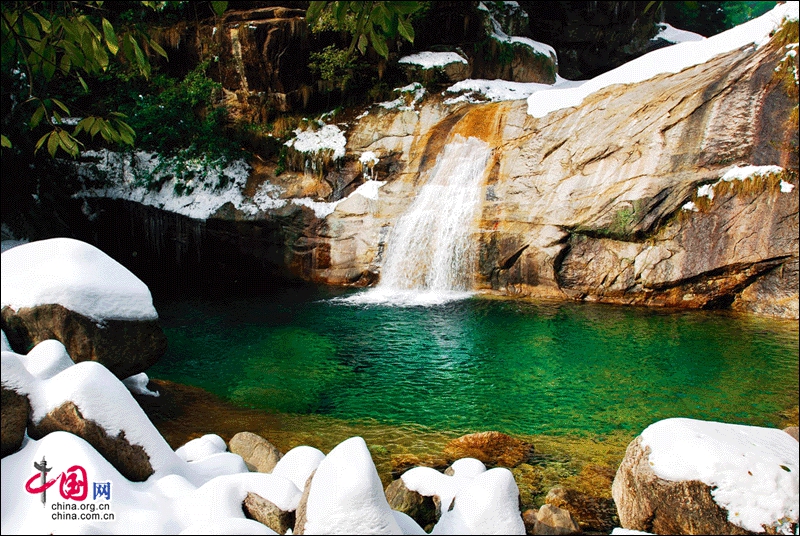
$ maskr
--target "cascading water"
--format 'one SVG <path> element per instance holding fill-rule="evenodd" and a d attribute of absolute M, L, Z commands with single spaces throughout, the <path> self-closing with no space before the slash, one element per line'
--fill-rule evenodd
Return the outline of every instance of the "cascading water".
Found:
<path fill-rule="evenodd" d="M 472 276 L 475 260 L 473 241 L 470 236 L 481 207 L 483 181 L 492 152 L 490 145 L 475 137 L 465 138 L 457 134 L 445 147 L 434 166 L 428 173 L 428 178 L 408 210 L 397 221 L 387 241 L 386 255 L 379 284 L 370 291 L 348 298 L 351 303 L 383 303 L 395 305 L 430 305 L 467 297 L 472 286 Z"/>

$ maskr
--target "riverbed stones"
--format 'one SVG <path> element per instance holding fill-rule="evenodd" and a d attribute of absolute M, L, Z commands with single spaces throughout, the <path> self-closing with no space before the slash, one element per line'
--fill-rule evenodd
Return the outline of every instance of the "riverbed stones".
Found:
<path fill-rule="evenodd" d="M 444 447 L 444 453 L 448 460 L 457 460 L 463 458 L 476 458 L 490 467 L 499 466 L 512 468 L 529 460 L 533 454 L 534 448 L 532 444 L 512 437 L 506 434 L 496 431 L 489 431 L 465 435 L 451 441 Z"/>
<path fill-rule="evenodd" d="M 307 519 L 307 507 L 311 486 L 312 480 L 316 472 L 316 470 L 309 475 L 306 481 L 301 498 L 298 504 L 298 506 L 295 512 L 295 523 L 293 531 L 293 534 L 298 535 L 305 534 L 305 527 Z"/>
<path fill-rule="evenodd" d="M 17 451 L 20 447 L 23 441 L 31 408 L 28 397 L 3 384 L 0 388 L 0 423 L 1 427 L 0 440 L 0 457 L 4 457 Z"/>
<path fill-rule="evenodd" d="M 397 479 L 388 486 L 385 491 L 386 497 L 390 507 L 394 510 L 402 512 L 408 515 L 422 527 L 427 529 L 433 525 L 438 519 L 437 512 L 437 508 L 434 502 L 434 498 L 430 496 L 424 496 L 415 491 L 408 489 L 402 479 Z"/>
<path fill-rule="evenodd" d="M 649 464 L 650 447 L 643 448 L 641 435 L 630 443 L 613 483 L 612 494 L 617 507 L 621 526 L 625 528 L 660 534 L 750 534 L 750 532 L 728 521 L 728 513 L 714 501 L 709 486 L 699 481 L 669 481 L 659 478 Z"/>
<path fill-rule="evenodd" d="M 248 492 L 243 502 L 242 508 L 247 518 L 256 520 L 273 530 L 278 534 L 285 534 L 287 530 L 294 527 L 295 523 L 295 512 L 288 512 L 281 509 L 270 501 L 253 492 Z"/>
<path fill-rule="evenodd" d="M 93 420 L 84 418 L 79 408 L 72 401 L 67 401 L 50 411 L 38 423 L 31 423 L 28 429 L 29 436 L 34 439 L 40 439 L 50 433 L 57 431 L 65 431 L 81 437 L 89 443 L 128 480 L 139 482 L 147 480 L 154 472 L 149 456 L 142 446 L 130 443 L 126 437 L 124 429 L 115 436 L 109 435 L 103 427 Z"/>
<path fill-rule="evenodd" d="M 522 518 L 525 525 L 526 533 L 532 535 L 560 535 L 577 534 L 581 533 L 581 529 L 576 521 L 569 511 L 548 504 L 544 504 L 540 509 L 530 509 L 523 512 Z"/>
<path fill-rule="evenodd" d="M 244 431 L 238 433 L 232 437 L 229 443 L 229 447 L 230 452 L 241 456 L 250 470 L 265 473 L 271 473 L 283 455 L 277 448 L 264 438 L 251 432 Z"/>
<path fill-rule="evenodd" d="M 615 505 L 613 499 L 596 497 L 579 491 L 561 486 L 550 489 L 545 499 L 546 503 L 570 512 L 580 527 L 585 532 L 589 531 L 609 533 L 619 524 Z"/>

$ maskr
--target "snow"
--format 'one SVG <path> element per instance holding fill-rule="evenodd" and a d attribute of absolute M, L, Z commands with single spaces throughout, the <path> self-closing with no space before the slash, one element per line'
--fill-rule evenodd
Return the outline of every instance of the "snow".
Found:
<path fill-rule="evenodd" d="M 76 162 L 76 172 L 87 182 L 100 182 L 100 186 L 88 186 L 74 197 L 122 199 L 136 202 L 200 220 L 207 219 L 224 205 L 230 203 L 237 209 L 249 215 L 256 215 L 260 212 L 280 207 L 286 204 L 285 200 L 275 198 L 281 190 L 271 185 L 263 186 L 251 200 L 242 194 L 250 172 L 250 166 L 242 160 L 235 161 L 222 169 L 215 167 L 213 162 L 197 160 L 186 163 L 189 172 L 195 173 L 196 178 L 184 182 L 174 170 L 176 160 L 162 159 L 154 153 L 138 152 L 131 155 L 104 150 L 98 151 L 84 151 L 82 157 L 95 159 L 96 162 Z M 152 181 L 164 182 L 159 190 L 150 190 L 140 178 L 152 175 Z M 179 184 L 189 188 L 181 195 L 175 193 Z M 226 183 L 223 187 L 214 187 L 221 181 Z"/>
<path fill-rule="evenodd" d="M 305 527 L 305 534 L 402 534 L 401 528 L 394 516 L 385 497 L 382 485 L 366 444 L 361 437 L 353 437 L 337 445 L 319 465 L 311 482 L 307 505 L 307 519 Z M 330 490 L 337 490 L 334 495 Z"/>
<path fill-rule="evenodd" d="M 707 38 L 699 34 L 689 31 L 678 29 L 664 22 L 656 24 L 660 29 L 659 33 L 650 40 L 662 39 L 672 43 L 678 43 L 690 41 L 701 41 Z"/>
<path fill-rule="evenodd" d="M 714 197 L 714 185 L 710 184 L 706 184 L 698 187 L 697 192 L 697 197 L 707 197 L 712 201 Z"/>
<path fill-rule="evenodd" d="M 557 75 L 555 84 L 527 83 L 502 80 L 470 79 L 460 81 L 444 90 L 449 93 L 464 93 L 456 97 L 447 99 L 443 102 L 448 105 L 460 102 L 481 102 L 487 100 L 493 102 L 525 99 L 535 92 L 558 87 L 562 88 L 577 87 L 584 82 L 569 81 Z M 478 94 L 481 98 L 477 98 L 474 94 Z"/>
<path fill-rule="evenodd" d="M 149 382 L 149 378 L 146 373 L 143 372 L 129 377 L 123 380 L 124 385 L 134 394 L 158 397 L 161 394 L 156 391 L 152 391 L 147 388 Z"/>
<path fill-rule="evenodd" d="M 4 331 L 0 330 L 0 346 L 3 352 L 12 350 L 6 335 Z"/>
<path fill-rule="evenodd" d="M 290 481 L 301 491 L 305 488 L 305 484 L 308 478 L 311 474 L 319 465 L 325 456 L 321 451 L 313 447 L 307 446 L 299 446 L 292 449 L 288 452 L 278 461 L 271 474 L 285 478 Z"/>
<path fill-rule="evenodd" d="M 438 496 L 442 505 L 442 516 L 430 534 L 525 534 L 525 530 L 518 507 L 519 492 L 511 472 L 504 468 L 495 468 L 487 471 L 483 463 L 476 459 L 466 458 L 452 463 L 453 475 L 449 476 L 427 467 L 412 468 L 401 476 L 406 487 L 425 496 Z M 449 508 L 455 499 L 453 509 Z"/>
<path fill-rule="evenodd" d="M 0 253 L 4 252 L 17 246 L 25 244 L 29 242 L 28 240 L 3 240 L 0 244 Z"/>
<path fill-rule="evenodd" d="M 721 180 L 729 182 L 735 180 L 744 180 L 759 176 L 767 176 L 773 174 L 780 174 L 785 170 L 781 167 L 775 165 L 759 166 L 747 165 L 749 166 L 735 166 L 728 170 L 721 178 Z"/>
<path fill-rule="evenodd" d="M 385 109 L 394 109 L 400 111 L 414 111 L 416 105 L 421 101 L 425 94 L 426 90 L 420 83 L 415 82 L 405 86 L 392 90 L 401 94 L 397 99 L 390 101 L 378 103 L 379 106 Z M 411 94 L 411 102 L 407 104 L 407 99 L 403 94 Z"/>
<path fill-rule="evenodd" d="M 212 455 L 224 452 L 228 449 L 224 440 L 219 436 L 215 434 L 207 434 L 203 436 L 192 440 L 175 450 L 175 454 L 179 456 L 184 461 L 188 462 L 206 458 Z"/>
<path fill-rule="evenodd" d="M 68 238 L 54 238 L 21 245 L 2 253 L 2 306 L 17 310 L 21 308 L 49 304 L 57 304 L 97 321 L 110 319 L 121 320 L 153 320 L 158 318 L 149 289 L 145 284 L 119 263 L 100 250 L 86 243 Z"/>
<path fill-rule="evenodd" d="M 793 190 L 795 186 L 794 184 L 781 180 L 780 185 L 780 191 L 783 193 L 791 193 Z"/>
<path fill-rule="evenodd" d="M 322 151 L 328 150 L 333 151 L 333 160 L 342 159 L 345 155 L 346 140 L 343 132 L 335 125 L 324 125 L 317 131 L 296 129 L 294 132 L 296 137 L 287 141 L 284 145 L 292 147 L 299 152 L 311 154 L 316 154 Z"/>
<path fill-rule="evenodd" d="M 642 447 L 650 447 L 649 460 L 653 470 L 659 477 L 669 481 L 699 480 L 712 488 L 711 493 L 716 503 L 727 510 L 729 521 L 747 530 L 762 533 L 762 525 L 777 526 L 782 518 L 797 519 L 800 469 L 798 442 L 783 430 L 680 418 L 671 418 L 654 423 L 642 432 Z"/>
<path fill-rule="evenodd" d="M 652 533 L 645 532 L 631 529 L 628 529 L 617 527 L 612 530 L 611 535 L 629 535 L 633 536 L 642 535 L 651 535 Z"/>
<path fill-rule="evenodd" d="M 437 67 L 443 67 L 452 63 L 459 63 L 468 64 L 468 61 L 454 52 L 432 52 L 426 51 L 406 56 L 401 58 L 398 63 L 412 64 L 420 66 L 424 69 L 429 69 Z"/>
<path fill-rule="evenodd" d="M 386 181 L 379 181 L 369 180 L 361 184 L 358 188 L 345 198 L 332 202 L 315 201 L 308 198 L 304 198 L 292 199 L 291 202 L 296 205 L 305 206 L 313 210 L 316 216 L 321 219 L 326 217 L 334 212 L 337 206 L 354 195 L 361 195 L 367 199 L 378 200 L 378 189 L 386 183 Z"/>
<path fill-rule="evenodd" d="M 798 2 L 788 2 L 777 6 L 762 16 L 706 39 L 699 41 L 687 41 L 651 52 L 590 80 L 577 87 L 562 89 L 549 89 L 535 92 L 528 99 L 528 114 L 540 118 L 556 110 L 580 105 L 584 98 L 590 94 L 614 84 L 628 84 L 640 82 L 664 73 L 676 73 L 686 68 L 705 63 L 715 56 L 747 46 L 760 46 L 768 41 L 772 32 L 779 28 L 785 18 L 796 20 L 798 16 Z"/>

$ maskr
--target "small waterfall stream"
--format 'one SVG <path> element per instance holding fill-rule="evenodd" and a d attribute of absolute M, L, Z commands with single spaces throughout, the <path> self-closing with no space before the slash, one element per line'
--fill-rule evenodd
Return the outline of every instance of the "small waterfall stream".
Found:
<path fill-rule="evenodd" d="M 383 303 L 397 305 L 430 305 L 467 297 L 472 287 L 472 276 L 475 259 L 474 245 L 470 235 L 475 227 L 474 223 L 480 212 L 483 183 L 492 152 L 489 144 L 477 138 L 456 135 L 444 148 L 432 169 L 428 172 L 427 179 L 409 208 L 397 221 L 387 241 L 386 255 L 379 284 L 372 290 L 347 299 L 356 303 Z"/>

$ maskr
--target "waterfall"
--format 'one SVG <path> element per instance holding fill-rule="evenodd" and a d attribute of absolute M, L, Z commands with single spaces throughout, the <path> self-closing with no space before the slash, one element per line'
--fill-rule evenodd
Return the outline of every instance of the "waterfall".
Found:
<path fill-rule="evenodd" d="M 482 186 L 492 152 L 490 145 L 475 137 L 465 138 L 457 134 L 444 148 L 433 167 L 427 174 L 427 179 L 407 211 L 398 219 L 387 240 L 386 253 L 379 284 L 370 291 L 348 298 L 351 303 L 383 303 L 397 305 L 430 305 L 463 298 L 470 294 L 475 263 L 475 249 L 471 235 L 480 212 L 482 197 Z"/>

